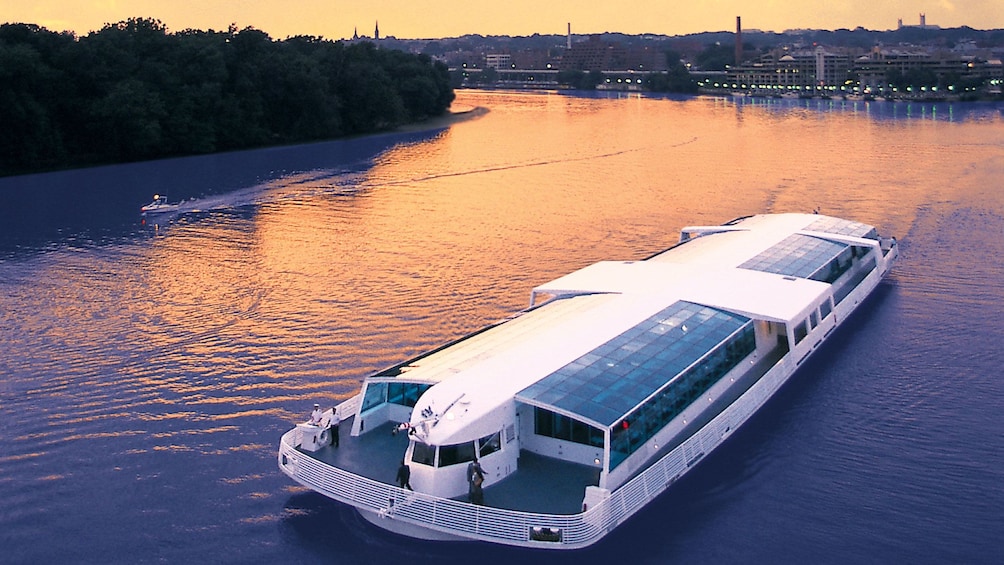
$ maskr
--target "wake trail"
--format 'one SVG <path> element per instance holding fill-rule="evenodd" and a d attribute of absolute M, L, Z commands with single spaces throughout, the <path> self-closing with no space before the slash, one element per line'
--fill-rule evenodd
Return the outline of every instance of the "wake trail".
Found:
<path fill-rule="evenodd" d="M 217 195 L 185 201 L 171 217 L 193 212 L 226 210 L 251 205 L 260 205 L 283 200 L 335 193 L 348 195 L 383 186 L 394 186 L 421 183 L 447 178 L 469 176 L 496 172 L 603 159 L 648 150 L 653 146 L 642 146 L 604 153 L 570 157 L 559 157 L 526 162 L 431 174 L 404 179 L 394 180 L 367 179 L 363 178 L 373 171 L 360 172 L 359 167 L 367 161 L 372 167 L 379 159 L 372 159 L 335 170 L 315 171 L 305 171 L 240 189 L 225 195 Z M 670 145 L 661 146 L 666 149 L 674 149 L 694 143 L 699 139 L 695 137 Z M 268 194 L 275 189 L 280 189 L 278 194 Z"/>
<path fill-rule="evenodd" d="M 383 185 L 391 185 L 408 184 L 445 178 L 467 176 L 495 172 L 567 163 L 586 161 L 609 158 L 645 150 L 650 147 L 638 147 L 608 153 L 566 158 L 559 158 L 483 168 L 446 173 L 435 174 L 404 180 L 381 183 Z M 666 147 L 677 148 L 696 142 L 698 138 L 694 136 L 690 139 Z"/>

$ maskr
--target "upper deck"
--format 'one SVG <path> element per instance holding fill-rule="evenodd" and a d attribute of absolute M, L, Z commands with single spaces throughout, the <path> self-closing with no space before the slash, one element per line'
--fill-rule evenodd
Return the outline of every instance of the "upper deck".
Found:
<path fill-rule="evenodd" d="M 638 377 L 639 370 L 618 368 L 622 363 L 655 365 L 650 356 L 642 360 L 636 351 L 648 333 L 677 328 L 676 341 L 685 342 L 687 329 L 706 328 L 707 318 L 762 320 L 787 325 L 803 317 L 831 291 L 831 286 L 860 256 L 881 254 L 879 241 L 872 226 L 814 214 L 780 214 L 748 217 L 723 226 L 685 228 L 685 233 L 698 235 L 644 261 L 603 261 L 534 288 L 531 301 L 544 294 L 553 298 L 505 322 L 394 368 L 393 376 L 411 382 L 436 384 L 419 399 L 412 424 L 421 423 L 421 413 L 438 413 L 462 397 L 462 418 L 441 421 L 424 441 L 440 445 L 460 440 L 477 419 L 488 416 L 503 400 L 513 398 L 602 428 L 609 427 L 687 367 L 722 343 L 729 333 L 698 341 L 704 347 L 680 366 L 660 364 L 651 383 L 637 388 L 623 386 L 624 370 Z M 687 304 L 697 305 L 701 322 L 688 324 L 672 318 Z M 677 346 L 671 338 L 668 343 L 649 343 L 646 351 Z M 598 390 L 616 382 L 620 388 L 615 397 Z M 605 375 L 578 378 L 597 369 Z"/>

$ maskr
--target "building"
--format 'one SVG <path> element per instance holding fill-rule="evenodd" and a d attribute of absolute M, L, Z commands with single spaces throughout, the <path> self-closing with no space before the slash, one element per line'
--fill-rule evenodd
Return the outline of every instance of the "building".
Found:
<path fill-rule="evenodd" d="M 1001 59 L 980 57 L 968 52 L 910 47 L 886 48 L 878 45 L 869 51 L 818 46 L 812 49 L 792 50 L 783 49 L 764 56 L 755 63 L 730 67 L 724 77 L 712 77 L 702 82 L 705 90 L 725 90 L 767 95 L 799 94 L 804 96 L 869 95 L 934 98 L 974 90 L 983 85 L 1001 85 L 1002 71 Z"/>
<path fill-rule="evenodd" d="M 592 35 L 587 40 L 573 44 L 571 48 L 566 51 L 561 60 L 561 69 L 598 72 L 619 71 L 664 71 L 668 68 L 665 55 L 662 51 L 648 47 L 627 48 L 619 43 L 603 41 L 599 35 Z"/>
<path fill-rule="evenodd" d="M 910 28 L 919 29 L 932 30 L 936 30 L 940 29 L 940 26 L 934 25 L 928 25 L 926 22 L 926 13 L 920 13 L 919 18 L 919 25 L 904 25 L 902 19 L 898 20 L 898 29 Z"/>
<path fill-rule="evenodd" d="M 784 51 L 766 56 L 756 63 L 731 67 L 727 74 L 727 81 L 732 89 L 759 92 L 793 92 L 816 95 L 831 87 L 844 85 L 850 78 L 853 65 L 853 55 L 847 52 L 832 50 L 817 45 L 815 48 L 795 51 Z"/>
<path fill-rule="evenodd" d="M 499 70 L 511 68 L 512 60 L 510 53 L 489 53 L 485 55 L 485 67 Z"/>

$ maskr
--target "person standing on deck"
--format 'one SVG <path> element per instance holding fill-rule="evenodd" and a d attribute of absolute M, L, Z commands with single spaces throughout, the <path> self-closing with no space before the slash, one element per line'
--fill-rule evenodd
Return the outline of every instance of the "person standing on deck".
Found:
<path fill-rule="evenodd" d="M 397 472 L 396 480 L 401 488 L 409 490 L 413 490 L 410 484 L 410 468 L 402 458 L 401 464 Z"/>
<path fill-rule="evenodd" d="M 314 406 L 313 412 L 311 413 L 309 423 L 318 426 L 321 424 L 323 414 L 320 408 L 320 404 L 315 403 Z"/>
<path fill-rule="evenodd" d="M 472 504 L 483 505 L 483 494 L 482 485 L 484 481 L 483 469 L 476 458 L 469 465 L 467 471 L 467 478 L 469 485 L 469 500 Z"/>
<path fill-rule="evenodd" d="M 339 447 L 339 432 L 340 418 L 337 411 L 337 407 L 332 407 L 332 415 L 329 422 L 330 436 L 331 434 L 330 444 L 335 447 Z"/>

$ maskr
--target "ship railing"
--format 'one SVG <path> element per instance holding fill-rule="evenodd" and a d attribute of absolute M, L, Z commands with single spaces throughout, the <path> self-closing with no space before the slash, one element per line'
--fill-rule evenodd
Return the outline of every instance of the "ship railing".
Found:
<path fill-rule="evenodd" d="M 296 449 L 299 443 L 298 430 L 291 430 L 282 437 L 278 456 L 280 468 L 296 481 L 334 499 L 389 520 L 394 520 L 460 537 L 510 545 L 560 549 L 573 549 L 589 546 L 630 517 L 664 491 L 749 418 L 783 383 L 789 374 L 780 365 L 772 368 L 739 399 L 687 440 L 609 495 L 582 512 L 574 514 L 549 514 L 528 512 L 485 506 L 408 491 L 394 485 L 373 480 L 330 465 Z"/>
<path fill-rule="evenodd" d="M 329 418 L 334 410 L 337 410 L 340 415 L 340 420 L 347 420 L 351 415 L 355 415 L 358 411 L 362 398 L 362 394 L 357 394 L 352 397 L 340 403 L 332 410 L 325 411 L 323 417 L 325 418 Z"/>

